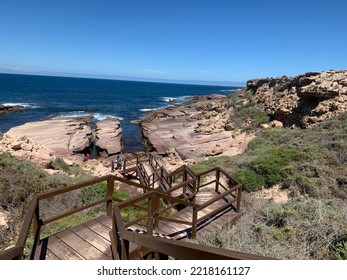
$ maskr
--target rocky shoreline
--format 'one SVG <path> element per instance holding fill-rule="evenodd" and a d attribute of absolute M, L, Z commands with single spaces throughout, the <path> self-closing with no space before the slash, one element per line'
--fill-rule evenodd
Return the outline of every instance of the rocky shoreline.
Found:
<path fill-rule="evenodd" d="M 6 105 L 0 104 L 0 115 L 6 114 L 7 113 L 16 112 L 20 111 L 24 109 L 24 107 L 19 105 Z"/>
<path fill-rule="evenodd" d="M 235 155 L 243 152 L 252 137 L 242 133 L 235 133 L 226 108 L 228 98 L 224 95 L 210 95 L 194 97 L 189 105 L 176 106 L 150 112 L 138 122 L 141 127 L 147 151 L 155 152 L 162 157 L 169 170 L 174 169 L 183 164 L 193 163 L 217 155 Z M 35 162 L 52 173 L 50 169 L 51 164 L 57 157 L 61 158 L 70 165 L 77 165 L 89 170 L 96 176 L 107 175 L 110 171 L 110 163 L 113 156 L 123 152 L 122 137 L 122 129 L 118 119 L 106 119 L 92 125 L 90 116 L 81 118 L 67 118 L 51 119 L 28 123 L 10 129 L 3 137 L 0 143 L 0 150 Z M 93 153 L 97 155 L 95 159 L 90 157 Z"/>
<path fill-rule="evenodd" d="M 248 142 L 255 137 L 235 130 L 227 109 L 228 105 L 228 97 L 224 95 L 214 95 L 195 97 L 192 104 L 181 106 L 170 107 L 166 109 L 153 111 L 141 119 L 140 123 L 147 150 L 156 152 L 164 157 L 164 161 L 169 165 L 168 169 L 177 168 L 177 166 L 187 163 L 192 163 L 218 155 L 226 155 L 230 156 L 242 153 L 247 146 Z"/>
<path fill-rule="evenodd" d="M 179 105 L 149 112 L 142 119 L 135 121 L 141 128 L 145 145 L 146 151 L 154 152 L 161 156 L 168 170 L 172 170 L 184 164 L 191 164 L 218 155 L 235 156 L 244 152 L 249 142 L 256 136 L 245 129 L 254 122 L 252 115 L 242 116 L 236 126 L 235 113 L 237 106 L 249 107 L 259 103 L 262 107 L 262 113 L 272 118 L 272 124 L 257 123 L 255 128 L 265 129 L 271 126 L 275 127 L 292 126 L 307 127 L 323 121 L 328 118 L 347 111 L 347 70 L 316 73 L 308 73 L 292 78 L 286 77 L 249 80 L 247 86 L 236 95 L 237 100 L 232 105 L 229 96 L 215 94 L 191 98 L 193 103 L 186 105 Z M 70 164 L 76 164 L 91 171 L 96 176 L 107 175 L 110 171 L 110 162 L 113 156 L 123 152 L 122 137 L 122 129 L 118 119 L 105 119 L 93 125 L 90 117 L 72 118 L 52 119 L 29 123 L 10 129 L 2 138 L 0 142 L 0 150 L 35 162 L 47 169 L 55 158 L 60 157 Z M 96 157 L 88 157 L 95 152 Z"/>

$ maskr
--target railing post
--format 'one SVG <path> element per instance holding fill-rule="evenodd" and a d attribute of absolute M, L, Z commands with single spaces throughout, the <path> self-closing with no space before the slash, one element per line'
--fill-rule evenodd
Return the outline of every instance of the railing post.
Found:
<path fill-rule="evenodd" d="M 239 213 L 241 212 L 241 205 L 242 191 L 242 187 L 241 185 L 237 192 L 237 203 L 236 212 Z"/>
<path fill-rule="evenodd" d="M 107 195 L 108 199 L 106 205 L 107 216 L 111 217 L 112 215 L 112 200 L 114 189 L 114 180 L 113 176 L 110 176 L 107 181 Z"/>
<path fill-rule="evenodd" d="M 34 241 L 30 256 L 30 259 L 33 260 L 35 256 L 37 246 L 39 245 L 40 241 L 40 235 L 42 223 L 40 219 L 39 208 L 39 200 L 37 200 L 37 202 L 35 210 L 33 222 L 34 234 Z M 22 257 L 24 256 L 20 256 L 20 260 Z"/>
<path fill-rule="evenodd" d="M 198 175 L 197 186 L 197 190 L 196 188 L 197 192 L 199 192 L 199 190 L 201 183 L 201 177 L 202 176 Z"/>
<path fill-rule="evenodd" d="M 220 171 L 218 168 L 216 171 L 216 182 L 215 191 L 218 192 L 219 191 L 219 187 L 220 175 Z"/>
<path fill-rule="evenodd" d="M 191 236 L 192 238 L 196 238 L 197 228 L 197 217 L 198 209 L 195 207 L 193 207 L 193 211 L 192 224 L 192 231 Z"/>
<path fill-rule="evenodd" d="M 199 181 L 195 180 L 193 183 L 193 190 L 192 190 L 194 195 L 193 198 L 192 202 L 195 203 L 196 199 L 197 187 L 197 182 Z"/>
<path fill-rule="evenodd" d="M 154 226 L 156 229 L 159 225 L 159 214 L 158 214 L 160 206 L 160 198 L 156 195 L 155 194 L 155 199 L 154 214 Z"/>
<path fill-rule="evenodd" d="M 153 232 L 154 219 L 156 204 L 156 200 L 157 196 L 156 193 L 153 193 L 149 199 L 148 211 L 147 226 L 147 234 L 152 236 Z"/>

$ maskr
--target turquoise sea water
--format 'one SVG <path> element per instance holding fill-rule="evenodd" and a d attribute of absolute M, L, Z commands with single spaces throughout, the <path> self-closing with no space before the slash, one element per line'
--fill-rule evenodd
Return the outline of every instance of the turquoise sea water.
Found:
<path fill-rule="evenodd" d="M 142 140 L 139 126 L 129 122 L 132 120 L 137 119 L 152 110 L 189 102 L 186 97 L 216 93 L 221 94 L 229 94 L 233 87 L 210 86 L 142 82 L 96 79 L 38 76 L 28 75 L 0 74 L 0 104 L 17 104 L 25 106 L 25 110 L 15 113 L 11 113 L 0 116 L 0 132 L 7 132 L 12 126 L 17 126 L 27 122 L 41 120 L 47 118 L 55 118 L 69 116 L 79 116 L 92 115 L 95 121 L 110 117 L 116 117 L 120 119 L 123 132 L 124 149 L 128 152 L 142 150 Z"/>

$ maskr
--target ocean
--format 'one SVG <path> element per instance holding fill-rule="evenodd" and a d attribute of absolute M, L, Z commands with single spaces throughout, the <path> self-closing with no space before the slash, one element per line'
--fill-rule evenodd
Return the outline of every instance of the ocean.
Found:
<path fill-rule="evenodd" d="M 120 120 L 123 131 L 124 152 L 130 152 L 143 150 L 141 131 L 139 125 L 134 124 L 130 121 L 139 119 L 145 114 L 152 110 L 180 104 L 190 103 L 187 97 L 192 96 L 207 95 L 215 93 L 228 95 L 237 87 L 212 86 L 129 81 L 98 79 L 61 77 L 9 74 L 0 74 L 0 104 L 15 105 L 21 105 L 26 108 L 19 112 L 0 115 L 0 131 L 4 133 L 12 127 L 28 122 L 51 118 L 82 116 L 92 115 L 94 123 L 108 117 L 116 117 Z"/>

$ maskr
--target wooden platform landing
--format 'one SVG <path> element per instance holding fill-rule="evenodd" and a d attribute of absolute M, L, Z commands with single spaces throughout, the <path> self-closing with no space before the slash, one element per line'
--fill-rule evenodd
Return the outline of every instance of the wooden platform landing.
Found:
<path fill-rule="evenodd" d="M 111 252 L 109 231 L 111 230 L 111 218 L 107 216 L 102 216 L 62 232 L 50 237 L 43 239 L 38 249 L 35 259 L 58 260 L 111 260 L 112 256 Z"/>
<path fill-rule="evenodd" d="M 232 225 L 236 222 L 239 216 L 231 207 L 227 207 L 214 215 L 208 219 L 200 222 L 197 226 L 197 236 L 201 236 Z M 174 239 L 178 239 L 178 240 L 190 237 L 191 231 L 191 226 L 181 224 L 172 222 L 164 221 L 160 221 L 158 228 L 154 229 L 159 233 L 164 234 Z M 186 207 L 170 216 L 171 219 L 174 219 L 186 221 L 192 221 L 192 210 L 190 207 Z M 218 201 L 206 208 L 198 212 L 198 219 L 226 204 L 226 202 L 222 201 Z M 202 205 L 203 203 L 208 201 L 217 195 L 216 193 L 198 193 L 196 197 L 195 203 Z"/>
<path fill-rule="evenodd" d="M 107 216 L 102 216 L 95 219 L 74 227 L 70 229 L 44 239 L 38 248 L 36 254 L 35 259 L 58 260 L 111 260 L 112 256 L 110 244 L 111 218 Z M 198 224 L 198 237 L 210 233 L 226 226 L 234 224 L 239 216 L 232 208 L 227 208 L 208 219 Z M 191 236 L 191 226 L 165 221 L 160 221 L 159 226 L 153 230 L 154 232 L 165 235 L 173 239 L 181 240 Z M 173 214 L 170 218 L 179 220 L 192 221 L 192 209 L 188 207 Z M 198 218 L 199 218 L 223 205 L 224 201 L 218 201 L 199 213 Z M 197 204 L 202 204 L 210 199 L 217 194 L 211 193 L 200 193 L 196 199 Z M 137 248 L 136 244 L 130 244 L 130 252 Z M 144 226 L 137 226 L 137 228 L 145 230 Z"/>

